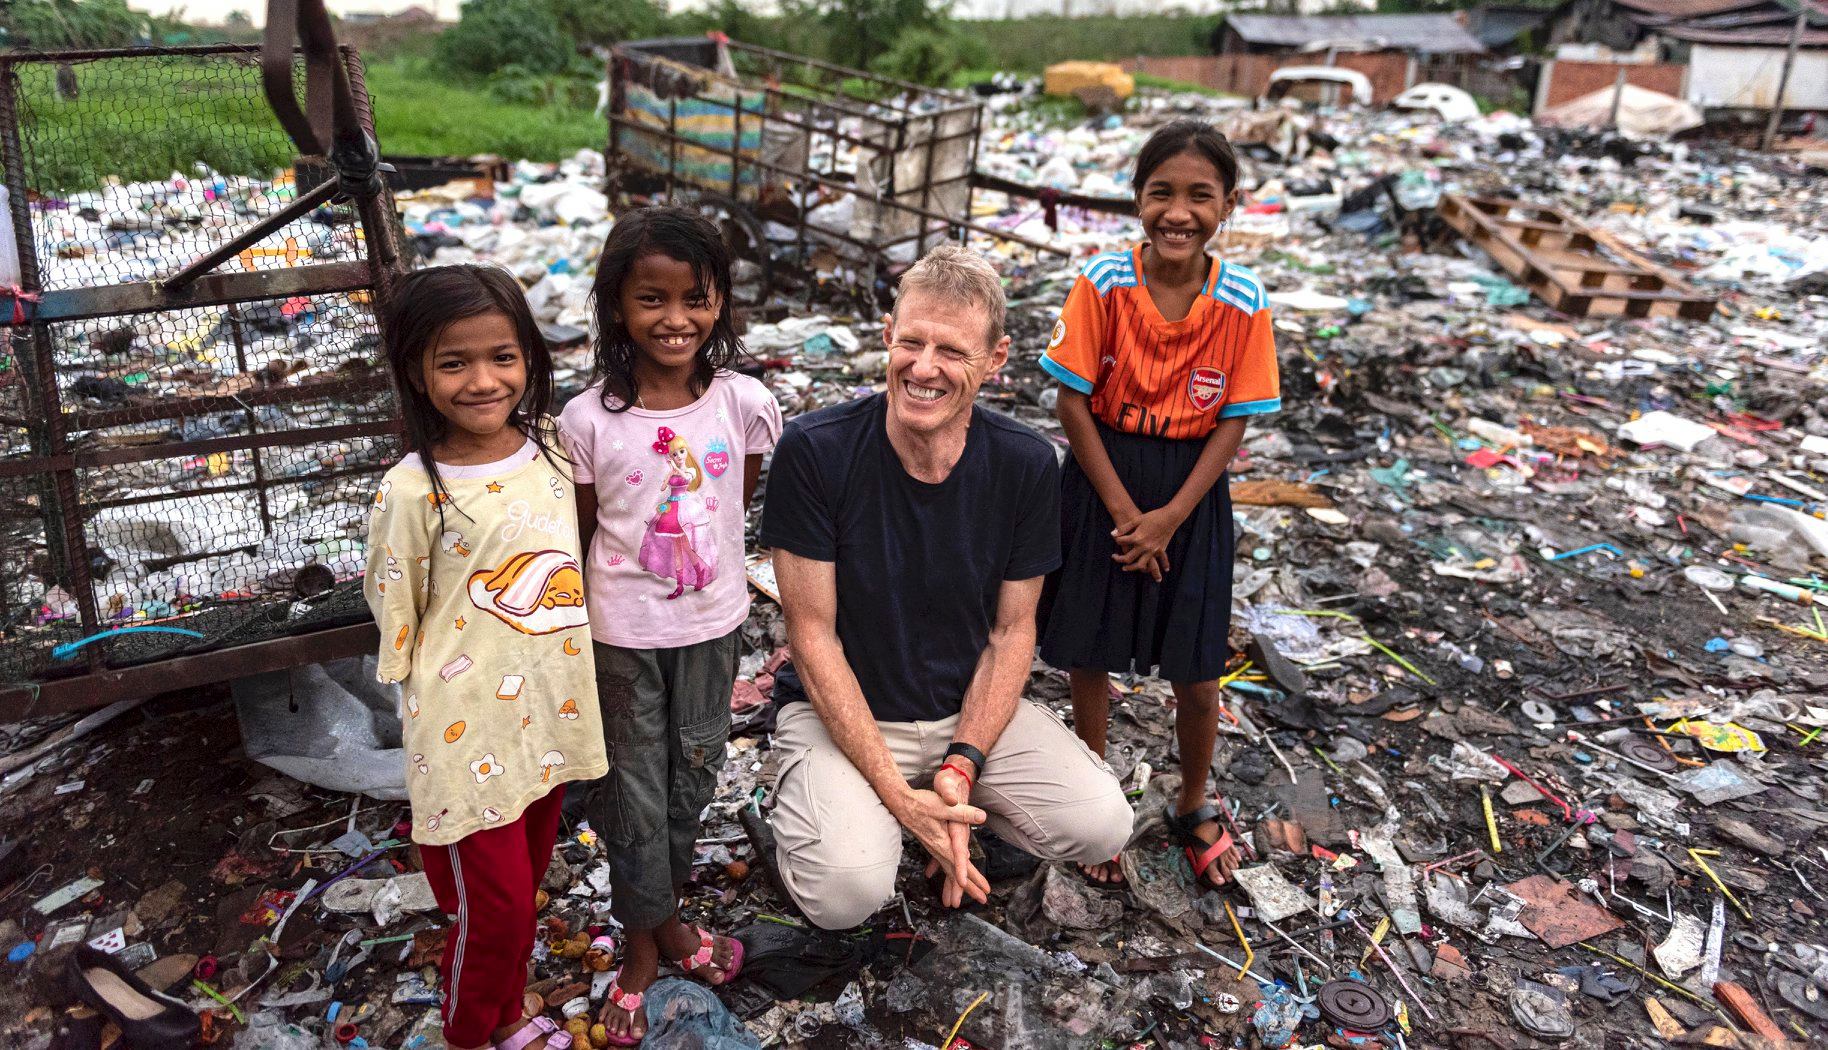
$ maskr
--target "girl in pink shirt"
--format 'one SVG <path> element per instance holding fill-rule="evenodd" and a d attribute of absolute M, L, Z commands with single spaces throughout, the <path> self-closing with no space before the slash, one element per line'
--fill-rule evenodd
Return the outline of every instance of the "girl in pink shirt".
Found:
<path fill-rule="evenodd" d="M 606 846 L 611 871 L 612 913 L 626 931 L 625 955 L 600 1016 L 616 1045 L 637 1045 L 648 1028 L 642 998 L 664 959 L 711 985 L 730 981 L 742 966 L 741 943 L 681 922 L 678 901 L 691 872 L 700 812 L 713 799 L 725 753 L 739 640 L 749 601 L 743 565 L 744 521 L 763 460 L 781 432 L 781 414 L 770 392 L 757 380 L 728 371 L 743 351 L 732 326 L 730 260 L 711 222 L 684 208 L 650 208 L 619 216 L 606 242 L 592 293 L 599 337 L 593 385 L 565 406 L 559 424 L 573 455 L 600 705 L 611 770 L 593 786 L 586 812 Z"/>

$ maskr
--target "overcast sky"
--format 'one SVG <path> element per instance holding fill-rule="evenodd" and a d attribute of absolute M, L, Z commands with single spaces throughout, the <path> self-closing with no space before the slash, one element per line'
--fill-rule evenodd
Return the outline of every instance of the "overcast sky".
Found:
<path fill-rule="evenodd" d="M 1163 6 L 1158 0 L 956 0 L 952 12 L 959 17 L 1018 17 L 1039 13 L 1059 14 L 1064 10 L 1072 14 L 1107 13 L 1127 14 L 1157 11 Z M 264 22 L 265 0 L 129 0 L 133 7 L 157 13 L 180 11 L 191 21 L 219 25 L 230 12 L 239 10 L 250 15 L 257 24 Z M 442 18 L 456 20 L 461 0 L 327 0 L 328 9 L 339 14 L 354 12 L 395 12 L 410 6 L 422 6 L 431 9 Z M 1223 6 L 1223 0 L 1180 0 L 1171 6 L 1198 12 L 1215 12 Z M 673 0 L 674 8 L 697 6 L 688 0 Z M 757 8 L 771 6 L 765 3 L 756 3 Z"/>

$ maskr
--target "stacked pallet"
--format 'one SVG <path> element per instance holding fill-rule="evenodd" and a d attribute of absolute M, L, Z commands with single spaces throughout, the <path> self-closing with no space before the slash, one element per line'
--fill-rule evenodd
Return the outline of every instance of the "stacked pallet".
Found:
<path fill-rule="evenodd" d="M 1704 295 L 1671 271 L 1634 252 L 1607 233 L 1591 229 L 1556 206 L 1529 204 L 1515 200 L 1446 194 L 1436 209 L 1445 223 L 1489 254 L 1498 265 L 1556 311 L 1575 317 L 1675 317 L 1704 321 L 1714 313 L 1718 297 Z"/>

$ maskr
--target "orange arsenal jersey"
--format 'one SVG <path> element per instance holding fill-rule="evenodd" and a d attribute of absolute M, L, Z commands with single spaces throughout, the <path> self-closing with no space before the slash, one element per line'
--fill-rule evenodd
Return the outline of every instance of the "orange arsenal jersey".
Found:
<path fill-rule="evenodd" d="M 1159 313 L 1144 282 L 1140 248 L 1096 255 L 1076 278 L 1040 364 L 1063 385 L 1090 396 L 1093 415 L 1119 431 L 1175 439 L 1204 439 L 1220 419 L 1272 412 L 1280 409 L 1278 368 L 1266 295 L 1259 279 L 1246 267 L 1213 258 L 1206 283 L 1184 319 L 1170 322 Z"/>

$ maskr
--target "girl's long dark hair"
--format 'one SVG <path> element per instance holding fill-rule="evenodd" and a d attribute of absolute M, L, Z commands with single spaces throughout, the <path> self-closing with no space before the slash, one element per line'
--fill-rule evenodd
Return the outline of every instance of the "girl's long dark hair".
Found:
<path fill-rule="evenodd" d="M 526 364 L 527 379 L 521 402 L 512 409 L 507 422 L 532 438 L 550 462 L 555 454 L 566 459 L 549 415 L 553 393 L 553 367 L 549 349 L 516 278 L 497 267 L 465 264 L 431 267 L 406 274 L 397 283 L 386 312 L 388 358 L 406 429 L 406 451 L 418 453 L 431 481 L 432 492 L 441 517 L 450 493 L 439 476 L 432 449 L 449 436 L 450 424 L 434 407 L 424 389 L 423 369 L 425 356 L 451 322 L 491 313 L 501 313 L 511 320 Z"/>
<path fill-rule="evenodd" d="M 719 370 L 726 370 L 746 352 L 734 329 L 730 254 L 715 226 L 707 218 L 685 207 L 658 206 L 632 211 L 616 219 L 603 248 L 591 294 L 598 335 L 592 382 L 602 382 L 601 402 L 606 410 L 617 413 L 635 405 L 640 397 L 635 365 L 638 347 L 626 327 L 618 318 L 620 293 L 637 260 L 647 255 L 663 255 L 691 266 L 700 293 L 714 293 L 720 302 L 717 319 L 698 353 L 691 382 L 693 398 L 704 395 Z"/>

